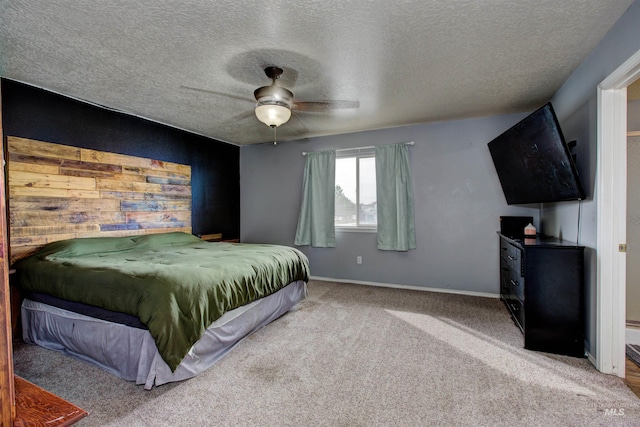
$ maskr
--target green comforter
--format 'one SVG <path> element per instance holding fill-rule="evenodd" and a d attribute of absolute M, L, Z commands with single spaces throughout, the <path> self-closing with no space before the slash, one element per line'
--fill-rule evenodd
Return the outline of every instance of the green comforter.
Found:
<path fill-rule="evenodd" d="M 173 371 L 210 324 L 228 311 L 273 293 L 290 283 L 299 280 L 309 281 L 308 259 L 297 249 L 283 246 L 252 244 L 208 243 L 186 233 L 166 233 L 154 235 L 111 238 L 93 238 L 75 239 L 51 243 L 34 255 L 21 261 L 16 265 L 20 286 L 25 289 L 137 316 L 148 328 L 155 341 L 160 354 Z"/>

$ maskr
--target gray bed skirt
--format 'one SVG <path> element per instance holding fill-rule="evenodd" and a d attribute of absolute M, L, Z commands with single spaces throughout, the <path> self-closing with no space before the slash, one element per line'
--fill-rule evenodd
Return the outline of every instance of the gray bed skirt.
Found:
<path fill-rule="evenodd" d="M 64 353 L 97 366 L 123 379 L 141 384 L 148 390 L 156 386 L 193 377 L 207 369 L 224 356 L 245 337 L 286 313 L 308 294 L 305 281 L 298 281 L 290 284 L 273 294 L 228 312 L 209 326 L 202 338 L 196 342 L 173 373 L 159 354 L 153 339 L 148 331 L 86 316 L 27 299 L 23 303 L 21 308 L 24 341 Z"/>

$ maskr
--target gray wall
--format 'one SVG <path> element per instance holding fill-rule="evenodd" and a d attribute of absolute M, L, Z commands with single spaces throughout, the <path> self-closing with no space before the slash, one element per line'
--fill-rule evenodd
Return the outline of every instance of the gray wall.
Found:
<path fill-rule="evenodd" d="M 416 218 L 418 249 L 405 254 L 380 252 L 375 249 L 375 234 L 339 234 L 336 249 L 302 249 L 310 258 L 313 276 L 494 293 L 498 293 L 497 240 L 495 233 L 500 215 L 539 215 L 537 207 L 510 207 L 506 205 L 485 144 L 522 118 L 525 114 L 415 126 L 284 143 L 275 147 L 269 145 L 242 147 L 241 152 L 241 234 L 243 241 L 292 244 L 299 206 L 303 165 L 302 151 L 375 145 L 413 140 L 417 143 L 411 150 L 416 202 Z M 596 232 L 597 214 L 594 190 L 596 162 L 597 85 L 640 48 L 640 0 L 629 8 L 599 45 L 553 97 L 552 101 L 567 140 L 577 139 L 578 168 L 588 196 L 587 201 L 546 204 L 541 209 L 539 230 L 586 246 L 587 349 L 594 353 L 596 302 Z M 356 255 L 364 256 L 362 267 L 355 264 Z"/>
<path fill-rule="evenodd" d="M 596 276 L 597 210 L 596 200 L 597 196 L 594 192 L 596 158 L 597 152 L 597 85 L 636 52 L 640 49 L 640 1 L 636 1 L 632 5 L 590 55 L 570 77 L 552 99 L 553 104 L 567 140 L 576 139 L 579 145 L 578 160 L 578 167 L 588 194 L 588 199 L 582 203 L 581 215 L 578 216 L 578 203 L 545 205 L 542 210 L 542 219 L 545 233 L 555 235 L 566 234 L 568 230 L 577 230 L 580 217 L 580 243 L 587 246 L 586 265 L 587 331 L 587 349 L 593 353 L 596 347 L 590 344 L 595 341 L 596 325 Z"/>
<path fill-rule="evenodd" d="M 526 113 L 412 126 L 281 143 L 241 147 L 241 238 L 243 242 L 257 242 L 293 245 L 299 210 L 304 162 L 301 152 L 367 146 L 415 141 L 410 150 L 414 189 L 417 249 L 403 253 L 376 250 L 376 233 L 337 232 L 335 248 L 299 248 L 309 257 L 312 276 L 348 280 L 497 294 L 499 290 L 498 265 L 498 239 L 499 217 L 505 215 L 533 215 L 538 226 L 539 205 L 515 207 L 506 204 L 487 146 L 488 142 L 524 117 Z M 363 265 L 356 265 L 356 256 L 363 256 Z"/>

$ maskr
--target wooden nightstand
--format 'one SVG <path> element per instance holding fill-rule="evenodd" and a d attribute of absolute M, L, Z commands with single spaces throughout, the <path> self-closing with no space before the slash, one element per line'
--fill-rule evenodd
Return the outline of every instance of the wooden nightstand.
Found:
<path fill-rule="evenodd" d="M 239 239 L 223 239 L 222 234 L 223 233 L 216 233 L 212 234 L 203 234 L 199 236 L 201 240 L 211 242 L 222 242 L 235 243 L 239 243 Z"/>
<path fill-rule="evenodd" d="M 68 426 L 89 415 L 86 411 L 55 395 L 15 375 L 15 392 L 16 414 L 13 427 L 40 426 Z"/>
<path fill-rule="evenodd" d="M 220 233 L 215 233 L 213 234 L 203 234 L 199 236 L 201 240 L 211 242 L 218 242 L 222 240 L 222 234 Z"/>

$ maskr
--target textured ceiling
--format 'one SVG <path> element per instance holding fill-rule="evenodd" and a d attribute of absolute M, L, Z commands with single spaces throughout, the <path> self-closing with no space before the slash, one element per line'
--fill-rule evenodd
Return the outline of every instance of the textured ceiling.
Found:
<path fill-rule="evenodd" d="M 548 100 L 629 7 L 633 0 L 454 0 L 297 0 L 184 0 L 97 1 L 93 0 L 0 0 L 0 74 L 5 77 L 239 145 L 273 141 L 273 131 L 253 116 L 253 90 L 270 83 L 262 69 L 273 64 L 285 69 L 279 84 L 291 90 L 298 101 L 346 100 L 359 102 L 359 108 L 316 112 L 299 112 L 278 130 L 279 141 L 420 123 L 532 110 Z M 232 95 L 227 96 L 188 89 L 184 86 Z"/>

